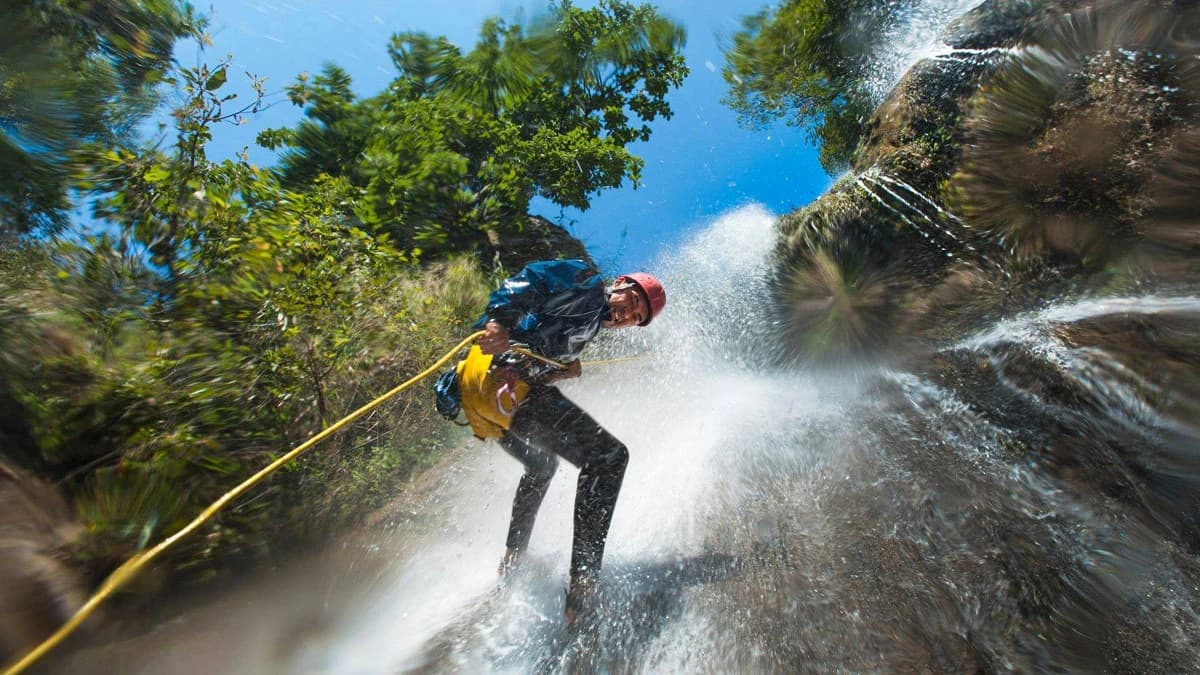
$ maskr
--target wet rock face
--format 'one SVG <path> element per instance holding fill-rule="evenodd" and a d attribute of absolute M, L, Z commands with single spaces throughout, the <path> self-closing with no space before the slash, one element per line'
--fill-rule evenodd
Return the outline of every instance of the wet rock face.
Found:
<path fill-rule="evenodd" d="M 1200 170 L 1200 61 L 1200 10 L 1193 3 L 1043 2 L 985 2 L 951 27 L 947 37 L 954 49 L 916 65 L 872 117 L 851 173 L 815 203 L 782 219 L 776 259 L 775 305 L 789 345 L 797 358 L 817 361 L 904 354 L 977 330 L 995 317 L 1029 309 L 1051 297 L 1087 292 L 1090 288 L 1144 288 L 1147 284 L 1195 287 L 1200 275 L 1193 258 L 1200 250 L 1200 209 L 1189 195 Z"/>
<path fill-rule="evenodd" d="M 1026 42 L 1039 27 L 1042 21 L 1054 16 L 1068 13 L 1090 4 L 1090 0 L 986 0 L 949 25 L 946 30 L 945 41 L 956 49 L 964 50 L 1009 47 Z"/>
<path fill-rule="evenodd" d="M 7 663 L 24 653 L 53 632 L 79 608 L 86 597 L 87 587 L 84 576 L 68 562 L 68 549 L 80 533 L 80 527 L 62 496 L 53 486 L 0 464 L 0 662 Z"/>
<path fill-rule="evenodd" d="M 1138 245 L 1139 224 L 1154 200 L 1146 189 L 1178 131 L 1195 127 L 1199 117 L 1194 98 L 1198 83 L 1191 60 L 1171 32 L 1177 19 L 1172 12 L 1099 7 L 1070 14 L 1072 21 L 1038 35 L 1038 43 L 1018 48 L 970 103 L 967 140 L 960 165 L 950 183 L 954 206 L 970 227 L 995 235 L 1014 255 L 1056 257 L 1098 267 L 1120 256 L 1123 249 Z"/>

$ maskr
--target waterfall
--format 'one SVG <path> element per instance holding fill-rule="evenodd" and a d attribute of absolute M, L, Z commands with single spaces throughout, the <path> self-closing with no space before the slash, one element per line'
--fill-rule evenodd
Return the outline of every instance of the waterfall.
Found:
<path fill-rule="evenodd" d="M 1087 322 L 1152 317 L 1200 320 L 1199 298 L 1111 298 L 1065 302 L 999 323 L 937 353 L 936 359 L 987 364 L 977 390 L 1005 400 L 997 412 L 979 412 L 992 402 L 969 398 L 972 388 L 948 387 L 933 372 L 888 369 L 842 377 L 755 369 L 753 354 L 772 345 L 744 337 L 748 317 L 766 321 L 753 292 L 763 284 L 774 229 L 770 214 L 749 206 L 717 219 L 660 261 L 672 303 L 664 321 L 605 349 L 654 356 L 596 368 L 563 389 L 629 445 L 632 457 L 610 536 L 597 623 L 577 634 L 566 633 L 562 621 L 574 483 L 569 470 L 556 478 L 534 532 L 528 565 L 503 585 L 496 577 L 509 499 L 519 474 L 518 465 L 491 446 L 468 457 L 434 510 L 445 515 L 416 532 L 396 530 L 413 552 L 397 560 L 382 588 L 308 660 L 290 664 L 283 672 L 609 672 L 766 672 L 791 669 L 830 671 L 1093 669 L 1114 661 L 1107 651 L 1114 630 L 1128 631 L 1173 665 L 1200 654 L 1194 563 L 1161 535 L 1180 515 L 1148 493 L 1146 514 L 1104 496 L 1125 473 L 1075 475 L 1056 466 L 1067 458 L 1021 451 L 1021 428 L 1042 429 L 1034 415 L 1097 434 L 1086 447 L 1098 461 L 1136 472 L 1161 471 L 1165 498 L 1195 487 L 1196 431 L 1190 420 L 1151 414 L 1144 399 L 1155 392 L 1146 379 L 1067 335 Z M 1094 399 L 1085 420 L 1041 390 L 1074 386 Z M 1137 442 L 1159 443 L 1155 458 L 1128 452 Z"/>
<path fill-rule="evenodd" d="M 478 449 L 469 459 L 482 466 L 461 471 L 452 497 L 465 500 L 449 508 L 424 549 L 389 572 L 391 593 L 366 607 L 318 662 L 304 661 L 294 672 L 387 672 L 416 668 L 522 672 L 567 666 L 575 659 L 593 659 L 596 667 L 626 668 L 637 653 L 655 659 L 678 650 L 679 631 L 690 632 L 688 596 L 709 584 L 733 577 L 740 562 L 732 547 L 713 538 L 712 521 L 722 517 L 721 502 L 741 509 L 739 493 L 752 494 L 754 480 L 738 474 L 767 462 L 818 467 L 838 459 L 797 455 L 788 422 L 839 414 L 827 401 L 849 393 L 822 392 L 788 375 L 753 374 L 746 369 L 768 345 L 764 293 L 768 253 L 775 239 L 774 217 L 756 205 L 721 215 L 654 265 L 669 292 L 668 310 L 650 328 L 606 342 L 596 356 L 642 352 L 642 358 L 588 368 L 582 379 L 561 385 L 563 390 L 630 447 L 631 458 L 609 539 L 603 580 L 611 618 L 603 623 L 616 633 L 600 654 L 565 635 L 561 616 L 571 534 L 574 470 L 563 466 L 543 504 L 530 546 L 529 559 L 518 575 L 501 586 L 495 572 L 502 553 L 510 501 L 521 467 L 493 445 Z"/>
<path fill-rule="evenodd" d="M 931 0 L 919 3 L 903 12 L 896 23 L 888 31 L 868 59 L 872 65 L 866 80 L 866 87 L 876 102 L 882 102 L 909 69 L 923 59 L 944 56 L 948 49 L 941 37 L 943 29 L 953 20 L 980 4 L 980 0 Z"/>

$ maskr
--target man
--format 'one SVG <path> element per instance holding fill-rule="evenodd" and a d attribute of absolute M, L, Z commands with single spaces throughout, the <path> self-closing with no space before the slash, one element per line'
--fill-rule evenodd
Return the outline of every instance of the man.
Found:
<path fill-rule="evenodd" d="M 628 459 L 626 447 L 550 383 L 581 376 L 580 354 L 600 328 L 623 328 L 648 325 L 666 304 L 665 290 L 655 278 L 645 273 L 624 274 L 607 287 L 596 270 L 579 259 L 533 262 L 491 294 L 486 312 L 476 325 L 487 332 L 477 342 L 482 354 L 495 355 L 489 371 L 505 370 L 510 386 L 514 377 L 529 387 L 498 440 L 502 447 L 526 467 L 516 492 L 501 574 L 515 565 L 528 543 L 535 518 L 561 456 L 579 468 L 574 511 L 574 533 L 565 615 L 571 626 L 595 586 L 614 509 Z M 513 343 L 520 343 L 533 352 L 568 366 L 564 370 L 508 351 Z M 504 385 L 497 397 L 504 408 Z"/>

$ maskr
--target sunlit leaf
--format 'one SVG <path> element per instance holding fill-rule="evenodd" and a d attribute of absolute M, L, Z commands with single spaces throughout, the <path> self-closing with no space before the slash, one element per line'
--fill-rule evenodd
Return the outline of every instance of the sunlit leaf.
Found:
<path fill-rule="evenodd" d="M 170 171 L 163 167 L 155 166 L 143 174 L 143 178 L 146 182 L 155 183 L 165 180 L 170 177 Z"/>
<path fill-rule="evenodd" d="M 225 84 L 227 75 L 226 68 L 219 68 L 207 79 L 204 85 L 204 88 L 209 91 L 213 91 L 219 88 Z"/>

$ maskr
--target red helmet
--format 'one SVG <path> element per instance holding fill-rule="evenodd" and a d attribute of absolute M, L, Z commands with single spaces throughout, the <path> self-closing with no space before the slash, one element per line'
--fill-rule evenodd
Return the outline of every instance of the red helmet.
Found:
<path fill-rule="evenodd" d="M 666 296 L 664 288 L 656 278 L 649 274 L 641 272 L 637 272 L 621 276 L 616 279 L 616 283 L 626 282 L 634 284 L 642 293 L 650 309 L 650 315 L 638 325 L 646 326 L 661 312 L 666 303 Z"/>

